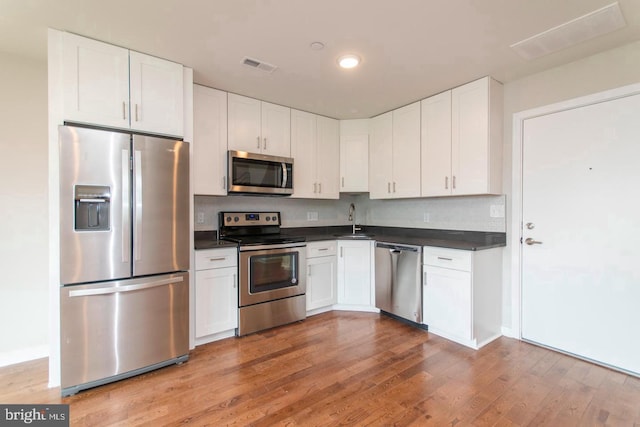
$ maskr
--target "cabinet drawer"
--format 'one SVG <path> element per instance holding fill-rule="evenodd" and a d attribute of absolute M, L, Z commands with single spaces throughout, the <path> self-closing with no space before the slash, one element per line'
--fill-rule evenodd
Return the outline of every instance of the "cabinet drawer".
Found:
<path fill-rule="evenodd" d="M 225 267 L 232 267 L 237 265 L 237 248 L 229 248 L 227 249 L 218 249 L 202 250 L 196 251 L 195 258 L 195 270 L 202 270 Z"/>
<path fill-rule="evenodd" d="M 423 254 L 423 263 L 427 265 L 465 271 L 471 271 L 471 260 L 472 254 L 470 251 L 442 248 L 428 247 L 424 247 Z"/>
<path fill-rule="evenodd" d="M 307 243 L 306 252 L 306 258 L 312 258 L 322 256 L 331 256 L 337 254 L 337 241 L 321 241 L 319 242 L 311 242 Z"/>

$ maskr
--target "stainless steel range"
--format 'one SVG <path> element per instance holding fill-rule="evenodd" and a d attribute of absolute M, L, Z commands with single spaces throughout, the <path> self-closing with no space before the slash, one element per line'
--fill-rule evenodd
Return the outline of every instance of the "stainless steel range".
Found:
<path fill-rule="evenodd" d="M 306 318 L 306 245 L 304 237 L 282 235 L 280 229 L 281 221 L 280 212 L 219 212 L 219 234 L 221 239 L 238 243 L 239 257 L 239 321 L 237 335 L 240 336 L 297 321 Z"/>

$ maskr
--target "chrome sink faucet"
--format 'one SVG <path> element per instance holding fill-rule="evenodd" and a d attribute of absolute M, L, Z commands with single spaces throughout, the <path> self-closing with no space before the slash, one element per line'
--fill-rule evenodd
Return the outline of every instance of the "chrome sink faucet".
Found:
<path fill-rule="evenodd" d="M 355 212 L 356 209 L 354 204 L 352 202 L 349 207 L 348 218 L 348 220 L 352 222 L 352 234 L 356 234 L 357 231 L 361 231 L 361 228 L 356 225 L 356 221 Z"/>

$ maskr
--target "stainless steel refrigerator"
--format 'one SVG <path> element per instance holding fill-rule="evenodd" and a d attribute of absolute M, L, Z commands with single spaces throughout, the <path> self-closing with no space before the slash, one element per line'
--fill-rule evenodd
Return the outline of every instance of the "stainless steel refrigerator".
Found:
<path fill-rule="evenodd" d="M 187 361 L 189 346 L 189 276 L 189 143 L 178 140 L 63 125 L 59 129 L 60 179 L 60 241 L 61 387 L 63 396 L 171 364 Z"/>

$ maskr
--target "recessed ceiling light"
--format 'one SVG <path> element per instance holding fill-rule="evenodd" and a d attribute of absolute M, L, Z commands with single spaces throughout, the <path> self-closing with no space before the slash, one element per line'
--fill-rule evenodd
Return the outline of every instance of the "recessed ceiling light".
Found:
<path fill-rule="evenodd" d="M 338 63 L 340 67 L 348 69 L 356 67 L 360 62 L 360 58 L 356 55 L 352 54 L 348 54 L 342 56 L 338 58 Z"/>
<path fill-rule="evenodd" d="M 325 46 L 322 42 L 316 41 L 317 42 L 313 42 L 310 44 L 310 48 L 313 50 L 322 50 Z"/>

